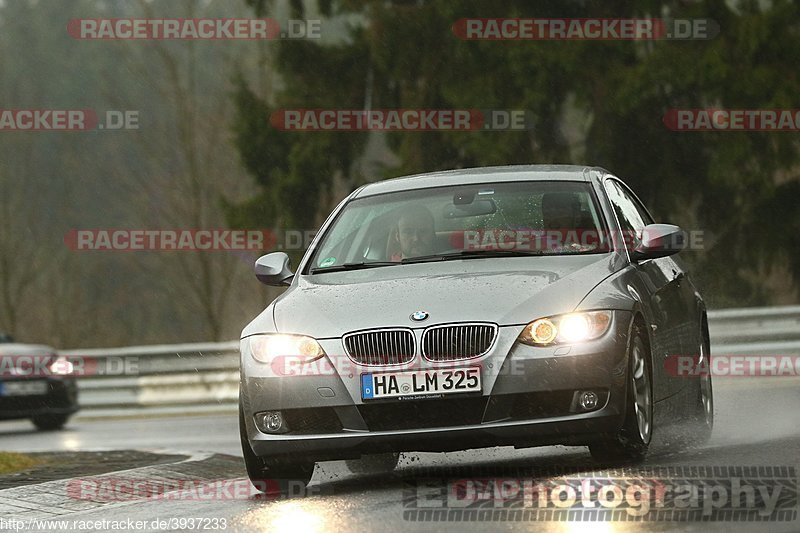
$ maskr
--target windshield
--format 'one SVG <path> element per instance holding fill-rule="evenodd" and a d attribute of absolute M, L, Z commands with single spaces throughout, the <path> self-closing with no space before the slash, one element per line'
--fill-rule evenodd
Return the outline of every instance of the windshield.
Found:
<path fill-rule="evenodd" d="M 589 183 L 535 181 L 451 186 L 383 194 L 354 200 L 348 203 L 322 238 L 309 264 L 311 273 L 353 266 L 379 266 L 446 259 L 504 255 L 557 255 L 607 252 L 609 248 L 603 230 L 604 224 Z"/>

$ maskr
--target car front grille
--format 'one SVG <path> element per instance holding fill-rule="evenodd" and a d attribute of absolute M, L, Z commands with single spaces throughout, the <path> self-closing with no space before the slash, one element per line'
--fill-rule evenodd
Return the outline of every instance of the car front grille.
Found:
<path fill-rule="evenodd" d="M 498 326 L 494 324 L 480 323 L 468 323 L 464 324 L 457 324 L 433 326 L 425 330 L 422 337 L 422 355 L 427 359 L 434 362 L 451 361 L 474 358 L 483 355 L 489 351 L 497 335 Z"/>
<path fill-rule="evenodd" d="M 415 353 L 415 341 L 413 333 L 410 329 L 402 328 L 394 328 L 351 333 L 344 336 L 343 341 L 345 349 L 350 358 L 359 364 L 370 365 L 390 365 L 407 363 L 413 360 Z"/>

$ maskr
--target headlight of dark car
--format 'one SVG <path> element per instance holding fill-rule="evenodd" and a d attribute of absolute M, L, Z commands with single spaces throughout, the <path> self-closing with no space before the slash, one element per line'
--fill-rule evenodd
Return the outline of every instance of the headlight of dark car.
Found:
<path fill-rule="evenodd" d="M 56 356 L 48 365 L 49 370 L 52 375 L 65 376 L 73 375 L 74 367 L 73 363 L 69 361 L 66 357 L 62 356 Z"/>
<path fill-rule="evenodd" d="M 603 310 L 559 315 L 537 319 L 526 325 L 518 339 L 522 343 L 534 346 L 546 346 L 560 344 L 573 344 L 597 339 L 606 333 L 610 327 L 612 315 L 611 311 Z"/>

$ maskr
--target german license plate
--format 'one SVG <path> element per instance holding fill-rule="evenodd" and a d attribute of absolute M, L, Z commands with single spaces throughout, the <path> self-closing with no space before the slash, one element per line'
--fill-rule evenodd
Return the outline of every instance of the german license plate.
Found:
<path fill-rule="evenodd" d="M 31 380 L 29 381 L 10 381 L 0 383 L 0 396 L 17 396 L 40 395 L 46 394 L 48 390 L 48 385 L 46 381 L 42 380 Z"/>
<path fill-rule="evenodd" d="M 365 373 L 361 375 L 361 391 L 363 400 L 398 398 L 406 396 L 419 396 L 481 392 L 481 375 L 479 366 L 470 368 L 440 369 L 400 372 Z"/>

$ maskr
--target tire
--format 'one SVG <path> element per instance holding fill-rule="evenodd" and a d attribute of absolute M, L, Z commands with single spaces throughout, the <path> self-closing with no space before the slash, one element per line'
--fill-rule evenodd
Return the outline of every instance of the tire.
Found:
<path fill-rule="evenodd" d="M 637 323 L 633 326 L 628 348 L 628 381 L 626 389 L 626 410 L 624 422 L 619 432 L 612 437 L 590 444 L 589 449 L 593 458 L 601 462 L 612 461 L 641 462 L 646 455 L 653 436 L 653 401 L 651 357 L 648 340 L 641 326 Z"/>
<path fill-rule="evenodd" d="M 32 417 L 32 421 L 36 428 L 42 431 L 52 431 L 61 430 L 69 419 L 71 415 L 67 414 L 48 414 L 46 415 L 40 415 Z"/>
<path fill-rule="evenodd" d="M 395 452 L 377 454 L 362 456 L 362 459 L 350 459 L 345 461 L 348 468 L 353 474 L 368 474 L 375 473 L 390 472 L 394 470 L 398 463 L 400 454 Z"/>
<path fill-rule="evenodd" d="M 240 438 L 246 471 L 251 482 L 256 489 L 269 496 L 278 496 L 299 488 L 305 489 L 306 485 L 310 482 L 315 466 L 314 462 L 281 462 L 265 460 L 254 453 L 248 439 L 241 402 L 239 408 L 239 418 Z"/>
<path fill-rule="evenodd" d="M 696 390 L 693 399 L 693 403 L 690 408 L 689 431 L 687 431 L 687 446 L 692 447 L 702 446 L 710 439 L 714 425 L 714 406 L 712 380 L 710 371 L 711 367 L 706 358 L 711 356 L 708 341 L 704 340 L 700 347 L 699 363 L 703 364 L 708 371 L 699 377 L 695 385 Z"/>

